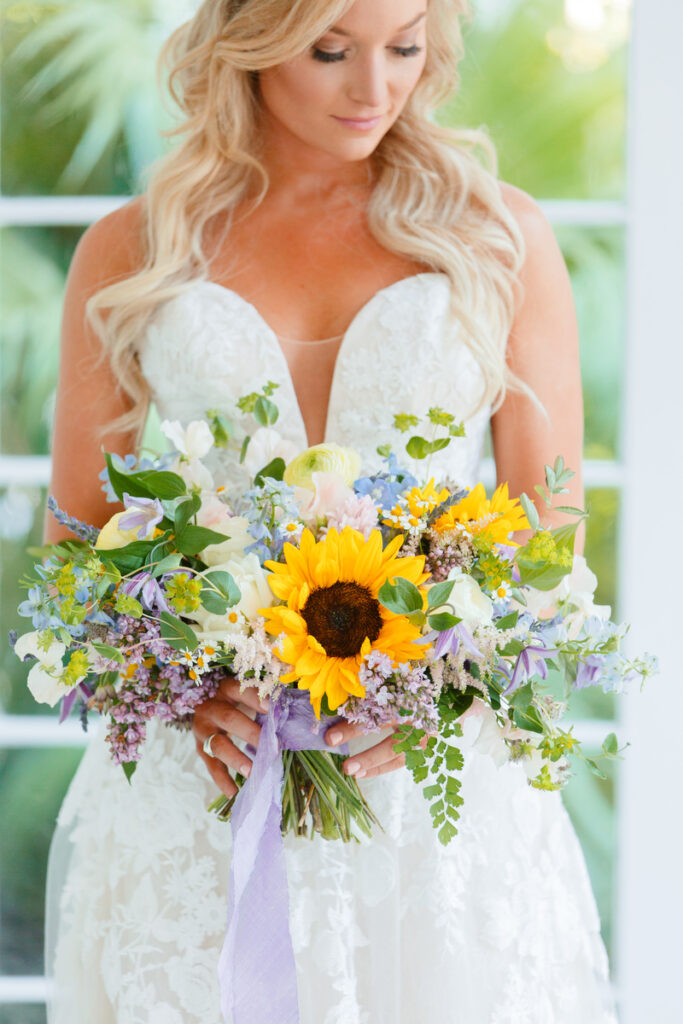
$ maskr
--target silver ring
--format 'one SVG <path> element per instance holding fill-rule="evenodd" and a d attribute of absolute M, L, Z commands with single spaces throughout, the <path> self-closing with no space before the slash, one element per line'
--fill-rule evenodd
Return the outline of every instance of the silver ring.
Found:
<path fill-rule="evenodd" d="M 203 744 L 203 750 L 207 755 L 211 757 L 215 757 L 212 751 L 211 744 L 213 740 L 219 734 L 215 733 L 206 738 Z"/>

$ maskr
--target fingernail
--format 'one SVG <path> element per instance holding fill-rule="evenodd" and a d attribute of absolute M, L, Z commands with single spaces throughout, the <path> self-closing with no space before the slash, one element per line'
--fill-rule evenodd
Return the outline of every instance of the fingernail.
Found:
<path fill-rule="evenodd" d="M 353 761 L 347 764 L 346 767 L 347 774 L 354 775 L 358 772 L 361 767 L 359 762 Z"/>
<path fill-rule="evenodd" d="M 357 778 L 361 778 L 365 777 L 367 773 L 366 769 L 361 768 L 360 770 L 355 773 L 355 777 Z"/>
<path fill-rule="evenodd" d="M 249 777 L 251 770 L 251 763 L 243 763 L 240 768 L 240 773 L 245 777 Z"/>
<path fill-rule="evenodd" d="M 341 742 L 342 738 L 342 733 L 338 731 L 333 731 L 326 734 L 326 742 L 331 745 L 337 745 Z"/>

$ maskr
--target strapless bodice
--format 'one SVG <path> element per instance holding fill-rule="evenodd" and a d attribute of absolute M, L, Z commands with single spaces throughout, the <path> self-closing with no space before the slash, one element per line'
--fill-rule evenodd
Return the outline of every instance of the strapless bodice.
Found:
<path fill-rule="evenodd" d="M 354 447 L 361 454 L 364 472 L 381 469 L 382 462 L 376 447 L 389 444 L 416 476 L 425 476 L 425 464 L 408 459 L 403 448 L 407 437 L 392 426 L 396 412 L 423 417 L 430 407 L 438 406 L 465 421 L 466 437 L 454 439 L 447 449 L 432 456 L 428 469 L 430 475 L 453 478 L 466 485 L 475 481 L 491 407 L 485 406 L 472 415 L 483 385 L 482 370 L 462 338 L 462 330 L 450 311 L 450 281 L 445 273 L 427 272 L 404 278 L 380 290 L 357 312 L 339 345 L 332 378 L 324 440 Z M 254 429 L 253 420 L 238 411 L 237 400 L 272 381 L 280 385 L 274 395 L 280 414 L 276 429 L 301 450 L 307 446 L 306 430 L 287 359 L 276 335 L 252 304 L 235 292 L 213 282 L 198 280 L 177 296 L 158 306 L 139 347 L 140 362 L 159 416 L 184 423 L 203 417 L 208 409 L 218 409 L 232 421 L 238 442 Z M 209 467 L 233 488 L 241 489 L 248 481 L 237 448 L 213 450 Z"/>

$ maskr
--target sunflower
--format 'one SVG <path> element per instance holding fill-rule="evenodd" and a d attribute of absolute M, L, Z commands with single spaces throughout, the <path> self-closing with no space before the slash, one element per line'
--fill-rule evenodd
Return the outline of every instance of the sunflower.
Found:
<path fill-rule="evenodd" d="M 450 492 L 445 488 L 437 491 L 432 477 L 425 486 L 412 488 L 408 493 L 402 496 L 401 503 L 396 505 L 382 521 L 386 524 L 401 529 L 418 526 L 420 519 L 427 514 L 448 498 Z"/>
<path fill-rule="evenodd" d="M 372 649 L 385 653 L 396 663 L 422 658 L 426 648 L 413 643 L 421 631 L 404 616 L 392 613 L 378 601 L 378 592 L 386 581 L 400 576 L 419 586 L 429 577 L 424 571 L 424 556 L 395 557 L 404 539 L 398 536 L 383 549 L 381 531 L 373 530 L 367 540 L 361 532 L 347 526 L 340 532 L 331 527 L 323 540 L 317 542 L 309 529 L 304 530 L 298 547 L 290 543 L 284 543 L 284 563 L 268 561 L 264 565 L 271 571 L 268 580 L 274 595 L 286 603 L 259 610 L 266 620 L 267 632 L 282 637 L 279 653 L 283 661 L 292 666 L 292 671 L 280 677 L 284 683 L 298 682 L 299 688 L 309 690 L 316 715 L 320 718 L 322 697 L 326 696 L 329 709 L 333 711 L 351 695 L 362 697 L 366 692 L 359 680 L 359 670 L 363 659 Z"/>
<path fill-rule="evenodd" d="M 493 543 L 503 543 L 518 546 L 508 538 L 511 532 L 531 528 L 518 499 L 509 499 L 508 483 L 501 484 L 494 493 L 491 499 L 487 499 L 483 483 L 478 483 L 462 500 L 448 509 L 434 524 L 434 529 L 439 533 L 463 527 L 470 535 L 481 535 Z"/>

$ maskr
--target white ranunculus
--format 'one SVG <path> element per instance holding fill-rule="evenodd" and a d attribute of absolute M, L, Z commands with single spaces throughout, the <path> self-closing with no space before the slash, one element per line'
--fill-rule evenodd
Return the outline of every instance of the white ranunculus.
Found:
<path fill-rule="evenodd" d="M 213 435 L 207 422 L 203 420 L 192 421 L 184 429 L 180 421 L 174 421 L 164 420 L 161 424 L 161 430 L 171 442 L 176 450 L 189 459 L 202 459 L 214 445 Z"/>
<path fill-rule="evenodd" d="M 283 479 L 289 485 L 313 489 L 313 473 L 337 473 L 341 475 L 348 487 L 352 486 L 360 471 L 361 457 L 355 450 L 332 443 L 323 443 L 309 448 L 298 455 L 287 465 Z"/>
<path fill-rule="evenodd" d="M 271 606 L 274 601 L 274 596 L 267 581 L 268 573 L 264 570 L 255 554 L 251 553 L 240 557 L 230 558 L 223 562 L 212 566 L 212 571 L 225 571 L 231 574 L 240 590 L 241 597 L 238 603 L 230 608 L 222 615 L 212 613 L 201 607 L 186 616 L 199 624 L 203 640 L 214 636 L 218 642 L 220 637 L 241 627 L 242 617 L 252 619 L 258 615 L 259 609 Z M 233 621 L 236 614 L 238 621 Z"/>
<path fill-rule="evenodd" d="M 493 603 L 489 597 L 483 593 L 475 580 L 470 576 L 464 573 L 459 568 L 450 572 L 448 578 L 455 583 L 447 602 L 452 605 L 456 616 L 462 620 L 471 633 L 479 625 L 491 625 L 493 618 Z"/>
<path fill-rule="evenodd" d="M 227 507 L 218 498 L 208 497 L 202 504 L 197 514 L 197 521 L 198 525 L 226 535 L 229 539 L 219 543 L 207 546 L 198 556 L 210 567 L 218 567 L 229 558 L 240 556 L 244 553 L 244 549 L 255 540 L 248 532 L 249 522 L 245 517 L 231 515 Z"/>
<path fill-rule="evenodd" d="M 295 458 L 299 450 L 294 443 L 282 437 L 278 431 L 271 427 L 261 427 L 255 431 L 251 438 L 244 461 L 244 465 L 252 477 L 277 458 L 282 458 L 286 465 Z"/>
<path fill-rule="evenodd" d="M 38 630 L 25 634 L 17 639 L 14 649 L 16 654 L 22 661 L 29 654 L 39 659 L 31 668 L 28 675 L 27 685 L 35 700 L 40 703 L 45 703 L 53 707 L 74 687 L 67 687 L 58 680 L 62 670 L 62 659 L 67 648 L 60 641 L 54 640 L 46 651 L 38 644 L 42 631 Z"/>

